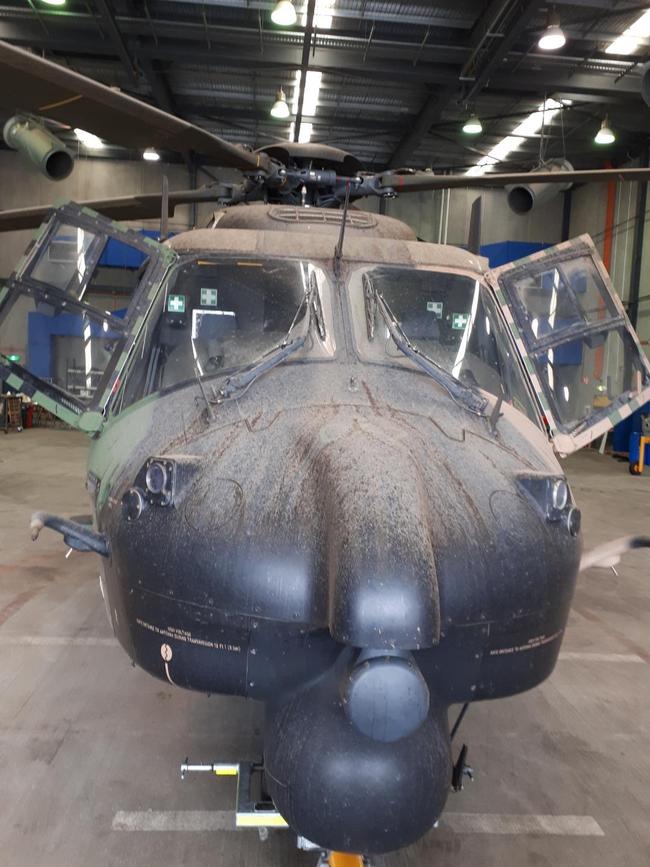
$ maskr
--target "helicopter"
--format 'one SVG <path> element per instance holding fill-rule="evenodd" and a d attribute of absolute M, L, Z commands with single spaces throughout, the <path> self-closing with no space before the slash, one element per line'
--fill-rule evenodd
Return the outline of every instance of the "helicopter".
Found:
<path fill-rule="evenodd" d="M 558 658 L 582 556 L 581 514 L 557 457 L 585 446 L 650 399 L 650 366 L 592 241 L 586 235 L 493 270 L 479 254 L 479 207 L 475 208 L 467 248 L 419 242 L 406 223 L 353 207 L 356 199 L 440 188 L 528 184 L 527 173 L 443 176 L 407 169 L 368 174 L 353 156 L 322 144 L 278 143 L 254 152 L 240 149 L 191 124 L 20 49 L 0 42 L 0 68 L 14 86 L 0 96 L 5 109 L 87 128 L 127 146 L 198 152 L 215 164 L 240 169 L 244 180 L 200 189 L 0 212 L 1 230 L 42 226 L 0 293 L 0 341 L 19 319 L 27 319 L 32 349 L 25 365 L 0 355 L 0 373 L 7 384 L 90 436 L 86 485 L 93 505 L 93 526 L 41 512 L 31 519 L 34 539 L 45 526 L 61 534 L 70 548 L 99 555 L 101 590 L 114 634 L 135 665 L 180 688 L 252 698 L 266 703 L 263 767 L 264 791 L 286 825 L 323 850 L 370 855 L 397 850 L 416 841 L 437 823 L 449 795 L 469 772 L 465 746 L 454 762 L 448 708 L 508 696 L 536 687 L 551 674 Z M 166 223 L 177 204 L 209 200 L 219 205 L 209 225 L 167 238 Z M 650 179 L 647 168 L 537 173 L 535 183 Z M 122 308 L 105 310 L 101 261 L 110 244 L 126 264 L 119 288 Z M 77 339 L 81 361 L 71 378 L 57 367 L 48 348 L 53 334 Z M 155 216 L 162 210 L 161 243 L 115 221 Z M 614 562 L 623 551 L 649 542 L 634 538 L 587 556 L 582 566 Z"/>

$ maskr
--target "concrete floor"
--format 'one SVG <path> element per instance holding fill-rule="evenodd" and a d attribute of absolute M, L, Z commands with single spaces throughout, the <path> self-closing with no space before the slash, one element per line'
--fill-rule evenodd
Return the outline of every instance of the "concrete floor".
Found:
<path fill-rule="evenodd" d="M 133 667 L 112 640 L 98 586 L 96 557 L 74 553 L 67 561 L 60 537 L 46 530 L 36 544 L 29 542 L 28 517 L 37 508 L 70 515 L 88 512 L 84 483 L 85 436 L 63 431 L 35 430 L 0 438 L 0 866 L 4 867 L 116 865 L 311 865 L 315 857 L 295 851 L 290 833 L 276 831 L 262 844 L 254 831 L 128 831 L 112 829 L 117 811 L 228 811 L 234 806 L 234 781 L 204 775 L 181 782 L 177 764 L 187 756 L 199 761 L 257 758 L 260 747 L 261 707 L 243 700 L 206 697 L 170 688 Z M 650 865 L 650 561 L 646 552 L 629 554 L 616 575 L 596 569 L 581 579 L 561 661 L 551 679 L 533 693 L 472 708 L 462 730 L 478 778 L 463 793 L 449 797 L 447 819 L 412 848 L 375 861 L 385 867 L 510 864 L 515 866 Z M 647 532 L 650 501 L 650 476 L 634 478 L 615 460 L 585 451 L 566 462 L 573 489 L 583 511 L 587 545 L 632 532 Z M 580 817 L 560 820 L 527 819 L 537 830 L 509 826 L 508 815 Z"/>

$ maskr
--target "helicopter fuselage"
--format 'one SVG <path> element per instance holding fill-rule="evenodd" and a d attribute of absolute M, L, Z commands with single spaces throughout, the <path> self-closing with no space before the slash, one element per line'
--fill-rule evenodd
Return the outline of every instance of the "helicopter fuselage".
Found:
<path fill-rule="evenodd" d="M 508 696 L 536 686 L 552 672 L 559 652 L 579 564 L 581 538 L 565 515 L 551 521 L 536 490 L 564 476 L 541 427 L 504 401 L 495 419 L 467 411 L 440 384 L 403 357 L 385 364 L 368 362 L 358 350 L 348 287 L 351 273 L 367 264 L 442 267 L 480 280 L 485 263 L 460 249 L 364 235 L 348 227 L 342 261 L 333 261 L 337 234 L 329 224 L 310 223 L 308 231 L 291 233 L 218 228 L 179 235 L 170 243 L 182 255 L 299 258 L 320 268 L 331 289 L 324 305 L 331 350 L 327 357 L 296 357 L 275 366 L 227 401 L 194 381 L 151 395 L 110 416 L 90 451 L 88 483 L 95 501 L 97 527 L 109 541 L 110 553 L 103 561 L 102 585 L 115 635 L 135 663 L 157 677 L 202 692 L 240 695 L 268 702 L 265 763 L 271 792 L 281 812 L 301 834 L 327 847 L 354 851 L 387 851 L 414 841 L 437 819 L 447 795 L 451 764 L 446 715 L 449 704 Z M 363 803 L 375 786 L 383 786 L 385 807 Z M 146 472 L 154 462 L 157 475 L 150 491 Z M 407 789 L 422 802 L 416 810 L 405 796 Z M 344 819 L 336 798 L 348 797 Z"/>

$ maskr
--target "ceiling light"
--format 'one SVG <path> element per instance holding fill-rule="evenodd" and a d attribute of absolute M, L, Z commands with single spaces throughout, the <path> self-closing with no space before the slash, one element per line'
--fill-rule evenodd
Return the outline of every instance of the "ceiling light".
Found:
<path fill-rule="evenodd" d="M 294 6 L 291 0 L 277 0 L 276 4 L 271 14 L 271 18 L 274 23 L 281 26 L 291 26 L 295 24 L 297 20 L 297 14 Z"/>
<path fill-rule="evenodd" d="M 538 42 L 538 46 L 541 50 L 550 51 L 556 50 L 564 46 L 566 42 L 566 37 L 560 25 L 560 18 L 554 7 L 549 13 L 548 17 L 546 30 L 542 33 Z"/>
<path fill-rule="evenodd" d="M 154 162 L 160 160 L 160 155 L 153 147 L 147 147 L 143 152 L 142 156 L 144 160 Z"/>
<path fill-rule="evenodd" d="M 543 33 L 538 42 L 538 47 L 543 50 L 556 50 L 562 47 L 566 44 L 566 38 L 563 31 L 559 25 L 550 24 Z"/>
<path fill-rule="evenodd" d="M 94 134 L 80 128 L 74 128 L 74 132 L 78 140 L 88 149 L 101 149 L 105 146 L 100 138 Z"/>
<path fill-rule="evenodd" d="M 502 161 L 513 151 L 519 148 L 528 137 L 536 135 L 543 126 L 547 126 L 560 110 L 571 104 L 570 100 L 558 101 L 552 98 L 548 98 L 507 136 L 500 141 L 474 166 L 469 169 L 466 174 L 475 176 L 484 174 L 488 169 Z"/>
<path fill-rule="evenodd" d="M 290 110 L 286 100 L 285 94 L 282 88 L 279 88 L 276 93 L 276 100 L 273 105 L 270 112 L 271 116 L 281 119 L 287 119 L 290 115 Z"/>
<path fill-rule="evenodd" d="M 66 2 L 66 0 L 43 0 L 41 1 L 47 5 L 61 7 L 59 6 L 64 6 Z"/>
<path fill-rule="evenodd" d="M 640 40 L 650 37 L 650 10 L 647 10 L 629 27 L 616 39 L 605 48 L 605 53 L 624 55 L 632 54 L 639 48 L 641 44 Z"/>
<path fill-rule="evenodd" d="M 610 144 L 614 142 L 616 138 L 615 134 L 609 126 L 608 119 L 609 118 L 605 117 L 598 132 L 595 137 L 594 141 L 598 144 Z"/>
<path fill-rule="evenodd" d="M 473 115 L 468 118 L 464 124 L 462 129 L 464 133 L 472 135 L 480 134 L 483 130 L 481 120 L 475 115 Z"/>

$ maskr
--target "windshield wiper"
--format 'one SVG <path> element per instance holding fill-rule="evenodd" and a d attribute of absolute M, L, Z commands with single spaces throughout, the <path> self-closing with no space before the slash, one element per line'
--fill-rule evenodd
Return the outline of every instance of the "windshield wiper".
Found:
<path fill-rule="evenodd" d="M 282 362 L 305 344 L 308 332 L 288 342 L 281 343 L 251 366 L 239 373 L 228 378 L 218 392 L 218 401 L 232 397 L 236 392 L 245 388 L 257 378 L 264 373 Z"/>
<path fill-rule="evenodd" d="M 281 342 L 239 373 L 230 376 L 219 389 L 216 395 L 218 404 L 248 386 L 261 375 L 279 364 L 305 345 L 308 336 L 311 323 L 311 288 L 305 294 L 297 310 L 292 323 L 287 333 Z M 304 333 L 294 338 L 289 338 L 298 323 L 298 316 L 305 306 L 307 306 L 308 323 Z"/>
<path fill-rule="evenodd" d="M 411 342 L 381 294 L 372 286 L 374 298 L 388 329 L 390 335 L 394 342 L 400 350 L 423 370 L 445 388 L 452 398 L 462 403 L 464 407 L 474 413 L 482 415 L 489 402 L 474 390 L 463 385 L 451 374 L 424 354 L 415 346 Z"/>

